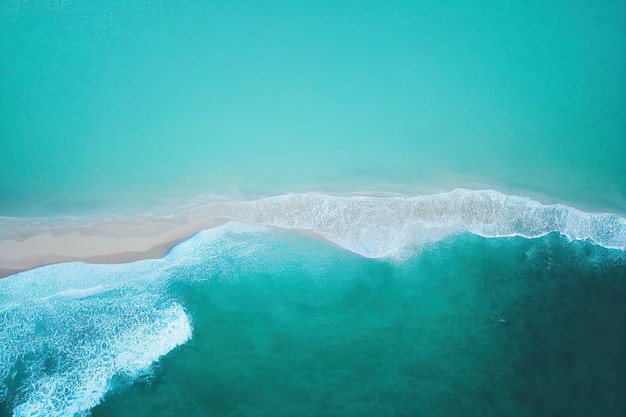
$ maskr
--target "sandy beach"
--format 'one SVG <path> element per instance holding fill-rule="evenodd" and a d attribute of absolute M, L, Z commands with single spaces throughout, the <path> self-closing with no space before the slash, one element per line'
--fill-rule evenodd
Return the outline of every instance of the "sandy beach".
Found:
<path fill-rule="evenodd" d="M 54 263 L 73 261 L 81 261 L 91 263 L 121 263 L 162 257 L 176 244 L 188 238 L 199 231 L 219 226 L 228 220 L 216 217 L 202 217 L 186 223 L 180 222 L 156 221 L 134 224 L 113 223 L 102 225 L 51 228 L 47 231 L 31 235 L 24 238 L 16 237 L 0 240 L 0 277 L 6 277 L 15 273 Z"/>

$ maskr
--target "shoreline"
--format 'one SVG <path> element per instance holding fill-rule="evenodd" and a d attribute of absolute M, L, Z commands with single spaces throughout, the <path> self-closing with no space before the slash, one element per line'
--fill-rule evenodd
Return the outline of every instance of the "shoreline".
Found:
<path fill-rule="evenodd" d="M 65 229 L 61 228 L 32 235 L 23 239 L 0 239 L 0 278 L 4 278 L 15 274 L 51 264 L 79 261 L 89 263 L 102 263 L 106 264 L 125 263 L 147 259 L 156 259 L 165 256 L 171 248 L 200 231 L 217 227 L 229 221 L 224 218 L 208 216 L 185 223 L 176 222 L 154 221 L 141 224 L 128 224 L 114 223 L 104 226 L 100 225 L 86 226 L 79 229 L 70 227 Z"/>
<path fill-rule="evenodd" d="M 65 232 L 41 233 L 22 240 L 0 239 L 0 279 L 41 267 L 66 262 L 81 262 L 93 264 L 115 264 L 128 263 L 143 260 L 163 258 L 172 248 L 202 231 L 218 227 L 235 220 L 221 217 L 208 216 L 193 221 L 187 224 L 169 224 L 167 230 L 162 233 L 146 236 L 149 231 L 162 229 L 166 224 L 157 222 L 150 224 L 136 225 L 110 224 L 122 234 L 114 237 L 98 234 L 99 226 L 86 230 L 82 234 L 70 229 Z M 311 230 L 301 229 L 289 229 L 266 225 L 266 226 L 279 231 L 291 231 L 336 247 L 341 247 Z M 53 245 L 65 253 L 54 253 L 37 251 L 38 247 L 29 247 L 32 240 Z M 82 255 L 69 255 L 64 252 L 74 249 L 81 246 Z M 19 256 L 14 260 L 8 260 L 3 257 L 2 253 L 8 253 Z M 130 236 L 130 232 L 141 232 L 142 237 Z M 8 248 L 12 252 L 2 252 Z M 103 249 L 109 253 L 102 253 Z"/>
<path fill-rule="evenodd" d="M 358 253 L 376 257 L 379 253 L 350 240 L 359 234 L 358 227 L 369 228 L 368 223 L 374 216 L 383 223 L 375 223 L 375 229 L 381 225 L 383 234 L 399 232 L 395 228 L 411 223 L 411 227 L 419 226 L 422 232 L 429 233 L 431 227 L 446 229 L 446 216 L 476 217 L 473 221 L 483 222 L 488 226 L 499 217 L 489 219 L 490 199 L 512 198 L 524 206 L 528 203 L 534 211 L 537 205 L 547 207 L 553 204 L 527 197 L 503 194 L 494 190 L 455 189 L 449 192 L 411 196 L 392 193 L 352 193 L 341 196 L 321 193 L 289 194 L 254 200 L 190 201 L 186 204 L 155 207 L 156 211 L 134 215 L 34 218 L 0 217 L 0 278 L 51 264 L 79 261 L 90 263 L 126 263 L 140 260 L 162 258 L 176 245 L 201 231 L 217 227 L 233 220 L 290 230 L 340 246 Z M 385 202 L 371 212 L 371 208 L 348 208 L 334 200 L 343 198 L 353 202 L 361 199 L 392 200 L 404 200 L 404 207 L 400 212 L 397 204 Z M 411 218 L 416 208 L 408 207 L 405 199 L 412 197 L 433 197 L 432 204 L 422 203 L 419 207 L 420 218 Z M 624 217 L 612 220 L 622 232 L 616 230 L 613 243 L 622 249 L 626 241 Z M 344 214 L 349 219 L 358 220 L 357 224 L 348 223 L 358 229 L 345 232 Z M 580 213 L 583 221 L 588 213 L 562 203 L 555 203 L 565 209 Z M 328 209 L 332 213 L 340 207 L 345 212 L 337 217 L 326 218 L 324 214 Z M 459 196 L 449 212 L 445 198 Z M 593 238 L 593 236 L 582 236 L 574 229 L 573 239 Z M 505 235 L 518 235 L 505 224 Z M 435 225 L 439 214 L 443 214 L 442 225 Z M 387 210 L 391 218 L 381 219 Z M 521 211 L 519 221 L 524 221 L 525 214 Z M 396 217 L 401 213 L 405 221 Z M 484 213 L 488 219 L 482 219 Z"/>

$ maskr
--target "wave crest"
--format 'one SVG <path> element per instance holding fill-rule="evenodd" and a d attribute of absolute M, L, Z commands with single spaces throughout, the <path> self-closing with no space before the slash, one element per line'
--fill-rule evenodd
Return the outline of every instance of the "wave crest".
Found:
<path fill-rule="evenodd" d="M 510 196 L 491 190 L 477 191 L 458 189 L 450 192 L 426 196 L 402 197 L 331 196 L 317 193 L 284 195 L 252 201 L 231 201 L 206 204 L 201 208 L 204 214 L 290 229 L 310 230 L 347 249 L 368 257 L 400 256 L 409 246 L 422 242 L 437 240 L 454 233 L 468 232 L 486 237 L 505 237 L 520 236 L 533 239 L 556 231 L 572 240 L 589 240 L 604 247 L 624 250 L 626 246 L 626 219 L 610 213 L 587 213 L 561 204 L 545 205 L 525 197 Z"/>

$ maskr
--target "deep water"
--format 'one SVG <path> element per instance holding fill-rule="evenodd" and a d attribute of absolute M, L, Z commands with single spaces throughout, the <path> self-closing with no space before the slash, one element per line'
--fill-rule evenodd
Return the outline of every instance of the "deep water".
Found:
<path fill-rule="evenodd" d="M 625 374 L 626 260 L 623 255 L 584 243 L 569 243 L 554 235 L 538 240 L 510 239 L 490 240 L 464 234 L 437 244 L 403 263 L 367 259 L 294 236 L 273 236 L 258 252 L 235 259 L 231 267 L 214 275 L 202 272 L 202 264 L 175 273 L 185 278 L 171 288 L 171 295 L 187 307 L 194 324 L 194 339 L 165 357 L 154 370 L 154 377 L 127 387 L 121 381 L 94 410 L 93 416 L 185 415 L 190 416 L 433 416 L 609 416 L 625 414 Z"/>
<path fill-rule="evenodd" d="M 200 234 L 176 247 L 165 259 L 118 266 L 56 265 L 3 280 L 2 335 L 23 343 L 10 327 L 21 310 L 23 323 L 39 323 L 26 338 L 40 341 L 29 348 L 5 345 L 2 365 L 20 348 L 9 372 L 2 374 L 5 395 L 1 415 L 37 410 L 45 415 L 70 415 L 67 410 L 85 411 L 94 406 L 92 416 L 324 416 L 426 415 L 456 416 L 616 416 L 625 414 L 625 375 L 626 259 L 623 251 L 606 249 L 584 241 L 571 242 L 555 233 L 536 239 L 511 238 L 489 239 L 464 233 L 430 245 L 406 261 L 373 260 L 298 234 L 233 224 Z M 53 277 L 27 302 L 17 306 L 8 295 L 42 275 Z M 35 395 L 41 379 L 61 382 L 46 395 Z M 97 387 L 99 374 L 108 378 L 97 394 L 82 387 Z M 82 293 L 88 285 L 88 273 L 103 284 Z M 40 349 L 59 349 L 47 360 Z M 193 329 L 189 339 L 184 329 L 187 321 Z M 143 351 L 148 359 L 128 361 L 127 357 L 141 357 Z M 164 354 L 152 367 L 149 362 Z"/>

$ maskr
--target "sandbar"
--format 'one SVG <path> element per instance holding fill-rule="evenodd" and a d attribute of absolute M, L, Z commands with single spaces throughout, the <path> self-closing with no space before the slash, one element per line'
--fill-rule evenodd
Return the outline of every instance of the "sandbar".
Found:
<path fill-rule="evenodd" d="M 186 223 L 161 220 L 130 224 L 119 223 L 97 224 L 89 226 L 52 228 L 43 232 L 24 237 L 16 236 L 0 239 L 0 279 L 19 272 L 55 263 L 74 261 L 81 261 L 89 263 L 123 263 L 146 259 L 162 258 L 173 246 L 200 231 L 216 227 L 226 223 L 227 219 L 216 217 L 202 217 Z"/>

